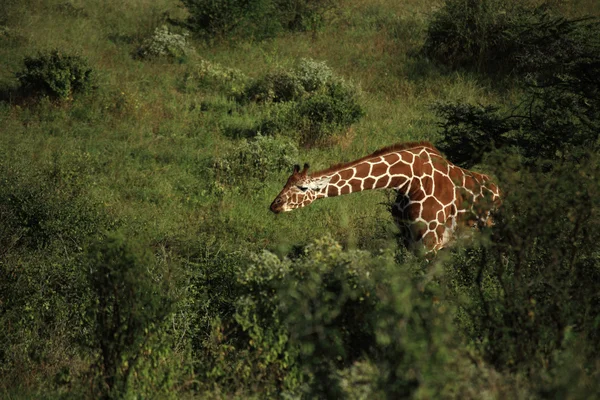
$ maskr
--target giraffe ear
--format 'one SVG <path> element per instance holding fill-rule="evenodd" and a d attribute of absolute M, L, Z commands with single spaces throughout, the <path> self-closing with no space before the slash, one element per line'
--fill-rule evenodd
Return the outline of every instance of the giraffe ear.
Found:
<path fill-rule="evenodd" d="M 293 173 L 298 173 L 300 171 L 300 167 L 297 163 L 296 165 L 294 165 L 293 169 Z"/>

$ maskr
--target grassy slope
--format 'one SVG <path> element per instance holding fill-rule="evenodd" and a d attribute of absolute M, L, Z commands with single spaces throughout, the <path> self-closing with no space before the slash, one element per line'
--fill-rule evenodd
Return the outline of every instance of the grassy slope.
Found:
<path fill-rule="evenodd" d="M 160 23 L 163 13 L 182 18 L 183 12 L 175 1 L 149 2 L 140 0 L 126 3 L 110 2 L 107 7 L 74 2 L 70 9 L 57 0 L 9 7 L 7 22 L 10 46 L 0 46 L 0 81 L 5 87 L 17 85 L 13 74 L 20 69 L 22 58 L 43 49 L 57 48 L 85 55 L 99 73 L 99 91 L 94 95 L 60 107 L 46 104 L 31 107 L 3 106 L 0 136 L 2 149 L 10 149 L 5 156 L 40 169 L 58 163 L 64 170 L 74 170 L 91 197 L 105 205 L 108 212 L 124 221 L 125 228 L 136 232 L 142 230 L 157 240 L 213 240 L 234 251 L 238 246 L 284 248 L 295 243 L 303 243 L 330 230 L 339 241 L 370 248 L 382 245 L 375 238 L 389 238 L 393 225 L 382 202 L 386 201 L 385 193 L 363 193 L 324 201 L 297 212 L 275 217 L 266 209 L 285 181 L 286 172 L 249 192 L 228 191 L 221 197 L 211 195 L 210 158 L 221 154 L 235 142 L 224 134 L 222 126 L 241 116 L 227 116 L 224 108 L 201 112 L 197 106 L 205 97 L 203 93 L 184 93 L 178 89 L 183 75 L 202 58 L 241 70 L 251 78 L 278 67 L 291 66 L 300 56 L 324 60 L 339 74 L 361 85 L 366 116 L 326 148 L 302 149 L 299 162 L 310 162 L 314 169 L 360 157 L 382 146 L 409 140 L 435 140 L 435 120 L 428 106 L 435 100 L 463 100 L 482 102 L 497 100 L 497 96 L 470 77 L 458 74 L 442 75 L 426 62 L 410 56 L 418 49 L 422 39 L 427 15 L 434 7 L 417 1 L 349 1 L 330 15 L 331 21 L 322 32 L 292 35 L 261 43 L 223 44 L 211 47 L 195 42 L 197 55 L 183 64 L 134 60 L 131 55 L 140 41 Z"/>
<path fill-rule="evenodd" d="M 0 162 L 27 171 L 56 170 L 67 183 L 80 187 L 86 197 L 99 204 L 131 235 L 143 234 L 161 245 L 179 249 L 183 257 L 200 257 L 203 252 L 256 250 L 267 248 L 281 252 L 329 232 L 340 242 L 368 249 L 381 247 L 392 238 L 394 227 L 384 205 L 385 192 L 367 192 L 318 202 L 309 208 L 276 217 L 266 209 L 287 178 L 285 171 L 266 182 L 250 182 L 251 192 L 228 190 L 219 196 L 214 193 L 209 161 L 235 144 L 222 127 L 245 115 L 227 115 L 227 106 L 201 112 L 199 103 L 216 99 L 203 92 L 185 93 L 179 89 L 183 75 L 203 58 L 242 71 L 253 78 L 278 67 L 291 65 L 302 56 L 326 61 L 338 74 L 361 85 L 363 92 L 361 102 L 367 114 L 347 132 L 342 133 L 329 148 L 302 149 L 298 162 L 308 162 L 316 169 L 360 157 L 380 147 L 405 140 L 436 140 L 436 120 L 428 105 L 437 100 L 461 100 L 477 103 L 500 102 L 517 95 L 509 90 L 498 92 L 472 77 L 461 73 L 444 74 L 428 63 L 413 56 L 422 42 L 427 17 L 437 3 L 414 0 L 345 0 L 341 9 L 332 13 L 327 28 L 316 34 L 296 34 L 261 43 L 220 44 L 210 47 L 194 41 L 198 55 L 181 64 L 139 61 L 130 56 L 140 42 L 162 23 L 164 12 L 177 19 L 186 15 L 176 0 L 138 0 L 97 2 L 91 5 L 84 1 L 33 1 L 7 2 L 0 7 L 0 91 L 17 85 L 13 74 L 22 68 L 23 57 L 41 50 L 56 48 L 86 56 L 99 74 L 99 91 L 65 105 L 53 105 L 43 101 L 36 105 L 0 103 Z M 563 6 L 568 14 L 577 15 L 584 10 L 598 14 L 600 7 L 594 0 L 580 0 Z"/>
<path fill-rule="evenodd" d="M 302 149 L 299 162 L 309 162 L 315 169 L 362 156 L 385 145 L 408 140 L 436 140 L 436 120 L 428 106 L 435 101 L 502 102 L 502 97 L 515 96 L 509 90 L 498 94 L 470 76 L 457 73 L 441 74 L 433 65 L 413 56 L 422 42 L 427 16 L 440 4 L 410 0 L 348 0 L 330 15 L 330 22 L 323 32 L 291 35 L 262 43 L 223 44 L 210 47 L 195 41 L 197 55 L 183 64 L 136 61 L 130 55 L 167 15 L 180 19 L 186 14 L 176 0 L 91 3 L 48 0 L 5 5 L 4 32 L 0 39 L 0 86 L 16 86 L 14 73 L 21 69 L 23 57 L 44 49 L 56 48 L 86 56 L 99 73 L 99 90 L 95 95 L 58 107 L 44 103 L 30 107 L 1 105 L 0 145 L 7 160 L 40 169 L 59 163 L 64 170 L 76 170 L 77 178 L 84 182 L 89 195 L 106 206 L 107 211 L 125 221 L 125 226 L 137 231 L 141 228 L 157 240 L 176 237 L 190 238 L 211 236 L 232 250 L 243 243 L 255 248 L 302 243 L 329 230 L 342 242 L 357 241 L 360 247 L 378 247 L 372 237 L 390 237 L 391 221 L 383 205 L 385 194 L 368 192 L 324 201 L 298 212 L 275 217 L 266 209 L 285 181 L 286 173 L 258 185 L 251 193 L 227 192 L 221 198 L 211 194 L 210 158 L 223 153 L 235 140 L 225 136 L 222 127 L 243 116 L 228 116 L 223 108 L 203 112 L 196 106 L 206 98 L 203 93 L 183 93 L 179 89 L 183 75 L 202 58 L 240 70 L 253 78 L 281 66 L 289 66 L 302 56 L 326 61 L 338 74 L 361 85 L 366 116 L 326 148 Z M 597 11 L 594 4 L 582 0 L 561 6 L 571 15 Z"/>

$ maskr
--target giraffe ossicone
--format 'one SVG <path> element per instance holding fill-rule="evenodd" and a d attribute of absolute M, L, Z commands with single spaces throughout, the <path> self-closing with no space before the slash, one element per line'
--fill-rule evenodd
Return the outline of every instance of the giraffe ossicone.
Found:
<path fill-rule="evenodd" d="M 365 190 L 387 188 L 396 190 L 397 198 L 390 211 L 409 245 L 422 243 L 427 251 L 436 251 L 446 246 L 461 227 L 489 226 L 492 222 L 490 213 L 500 205 L 500 192 L 498 187 L 488 176 L 461 168 L 451 163 L 430 142 L 412 142 L 398 144 L 381 149 L 367 156 L 351 162 L 337 165 L 308 175 L 309 164 L 304 164 L 302 171 L 297 164 L 284 187 L 269 207 L 275 214 L 307 206 L 317 199 L 342 195 Z"/>

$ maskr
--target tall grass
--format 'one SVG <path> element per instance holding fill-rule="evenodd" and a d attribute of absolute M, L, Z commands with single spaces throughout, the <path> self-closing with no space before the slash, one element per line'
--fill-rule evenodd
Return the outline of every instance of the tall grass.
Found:
<path fill-rule="evenodd" d="M 263 174 L 250 174 L 243 163 L 236 166 L 235 179 L 224 179 L 214 163 L 243 147 L 239 133 L 259 122 L 262 112 L 257 105 L 235 102 L 235 92 L 275 70 L 292 69 L 302 57 L 325 62 L 339 76 L 363 89 L 357 100 L 364 112 L 362 119 L 338 131 L 320 145 L 298 148 L 297 161 L 318 169 L 359 158 L 383 146 L 410 140 L 437 140 L 440 134 L 431 104 L 438 100 L 476 104 L 508 103 L 521 96 L 520 88 L 493 86 L 475 73 L 445 70 L 417 54 L 426 39 L 428 17 L 442 2 L 375 0 L 348 0 L 326 14 L 321 29 L 276 36 L 268 40 L 209 43 L 192 35 L 187 42 L 194 51 L 183 57 L 140 59 L 134 55 L 157 28 L 170 23 L 176 32 L 189 15 L 177 0 L 80 1 L 4 1 L 0 6 L 0 168 L 0 225 L 0 360 L 0 396 L 34 396 L 42 392 L 87 397 L 98 357 L 90 347 L 89 318 L 83 310 L 93 300 L 85 284 L 88 248 L 101 248 L 108 233 L 114 231 L 146 249 L 155 262 L 152 280 L 172 279 L 177 309 L 161 332 L 173 340 L 168 350 L 159 346 L 141 352 L 147 367 L 128 384 L 140 394 L 168 388 L 175 395 L 226 397 L 259 396 L 268 378 L 252 387 L 251 376 L 269 377 L 269 370 L 247 371 L 258 364 L 225 362 L 232 359 L 266 360 L 260 348 L 250 344 L 235 318 L 237 296 L 243 291 L 234 272 L 250 263 L 251 254 L 268 250 L 281 256 L 296 257 L 317 238 L 327 235 L 346 248 L 377 252 L 395 247 L 395 228 L 386 207 L 386 193 L 373 191 L 320 201 L 310 207 L 282 215 L 272 215 L 267 208 L 288 177 L 292 167 L 278 166 Z M 25 57 L 54 49 L 85 57 L 97 76 L 97 90 L 62 101 L 19 96 L 16 73 L 22 69 Z M 464 361 L 472 354 L 461 353 L 459 367 L 495 397 L 511 392 L 510 383 L 522 378 L 489 367 L 475 355 L 477 368 Z M 413 302 L 428 313 L 439 292 L 418 298 L 418 291 L 386 268 L 381 279 L 409 293 Z M 365 358 L 339 368 L 336 384 L 360 382 L 362 374 L 382 367 Z M 409 260 L 401 272 L 438 285 L 427 269 L 398 249 L 396 260 Z M 411 314 L 395 307 L 404 300 L 393 291 L 383 295 L 390 318 Z M 207 62 L 215 66 L 214 82 L 194 81 Z M 154 367 L 165 373 L 164 383 L 144 378 Z M 439 389 L 434 370 L 419 364 L 433 388 Z M 417 340 L 392 349 L 400 354 L 407 348 L 413 358 Z M 198 354 L 208 355 L 220 370 L 209 370 Z M 596 2 L 582 3 L 589 14 L 600 12 Z M 235 375 L 248 380 L 243 390 L 230 381 Z M 311 257 L 295 262 L 310 274 Z M 381 335 L 403 332 L 389 325 Z M 224 78 L 218 73 L 234 70 L 236 78 Z M 240 370 L 230 371 L 228 365 L 240 365 Z M 386 358 L 387 366 L 402 365 Z M 427 387 L 421 387 L 422 396 L 428 397 Z M 372 358 L 382 349 L 374 345 Z M 312 375 L 323 371 L 313 365 Z M 565 5 L 573 14 L 582 11 Z M 402 376 L 408 383 L 412 371 Z"/>

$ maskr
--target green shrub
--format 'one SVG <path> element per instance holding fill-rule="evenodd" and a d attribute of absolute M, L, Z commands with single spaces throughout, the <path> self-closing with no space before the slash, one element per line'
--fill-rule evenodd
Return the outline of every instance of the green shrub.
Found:
<path fill-rule="evenodd" d="M 334 77 L 334 71 L 328 66 L 327 66 L 325 61 L 316 61 L 312 59 L 302 58 L 299 63 L 296 69 L 295 74 L 300 81 L 302 85 L 307 92 L 313 92 L 319 90 L 331 81 Z"/>
<path fill-rule="evenodd" d="M 194 343 L 199 373 L 217 386 L 222 393 L 236 393 L 244 397 L 250 391 L 269 397 L 282 396 L 318 398 L 340 398 L 346 395 L 355 398 L 357 388 L 378 398 L 423 397 L 456 397 L 474 395 L 472 384 L 483 386 L 487 383 L 472 367 L 472 363 L 460 349 L 459 337 L 453 334 L 453 308 L 443 297 L 443 289 L 436 283 L 441 271 L 435 267 L 422 266 L 414 259 L 408 258 L 404 264 L 395 263 L 390 253 L 372 254 L 362 251 L 344 251 L 341 246 L 330 238 L 317 240 L 282 260 L 268 251 L 252 256 L 250 261 L 228 255 L 197 265 L 194 273 L 201 279 L 194 280 L 194 314 L 203 321 Z"/>
<path fill-rule="evenodd" d="M 549 58 L 533 50 L 523 65 L 530 69 L 528 83 L 519 104 L 507 112 L 500 112 L 500 107 L 459 104 L 442 104 L 435 107 L 443 119 L 440 147 L 451 159 L 465 166 L 486 162 L 499 179 L 503 202 L 491 232 L 491 240 L 456 252 L 448 266 L 449 286 L 455 291 L 458 307 L 457 321 L 474 346 L 482 351 L 487 362 L 499 371 L 508 371 L 530 377 L 530 392 L 543 397 L 554 391 L 564 396 L 577 394 L 583 398 L 593 397 L 598 390 L 597 379 L 600 369 L 597 361 L 600 350 L 599 311 L 600 300 L 594 288 L 600 283 L 600 257 L 595 244 L 600 237 L 598 206 L 600 187 L 596 178 L 600 167 L 598 156 L 598 136 L 600 121 L 598 109 L 600 46 L 592 40 L 573 42 L 572 60 L 564 56 L 565 47 L 555 48 L 557 58 Z M 557 44 L 563 45 L 566 41 L 563 30 L 556 28 Z"/>
<path fill-rule="evenodd" d="M 547 382 L 547 373 L 559 371 L 598 374 L 596 361 L 600 352 L 600 298 L 596 289 L 600 281 L 600 255 L 595 244 L 600 238 L 600 219 L 599 211 L 600 186 L 596 177 L 600 167 L 597 156 L 592 157 L 587 163 L 576 168 L 570 163 L 555 164 L 551 174 L 546 173 L 543 166 L 518 167 L 518 163 L 508 163 L 504 154 L 498 157 L 498 176 L 503 185 L 503 206 L 496 216 L 492 234 L 493 241 L 485 246 L 470 249 L 460 255 L 449 268 L 456 289 L 463 301 L 461 306 L 464 313 L 459 320 L 470 338 L 480 345 L 487 360 L 498 369 L 526 371 Z M 577 364 L 569 366 L 561 363 L 560 358 L 568 348 L 565 344 L 577 336 L 579 360 Z"/>
<path fill-rule="evenodd" d="M 500 115 L 498 107 L 466 104 L 462 103 L 451 104 L 439 102 L 435 104 L 433 108 L 438 116 L 442 118 L 442 122 L 440 123 L 442 138 L 437 144 L 438 148 L 444 152 L 452 161 L 466 168 L 470 168 L 474 165 L 481 163 L 485 155 L 496 149 L 507 145 L 510 141 L 509 137 L 518 127 L 518 122 Z"/>
<path fill-rule="evenodd" d="M 453 161 L 467 168 L 479 163 L 493 150 L 498 149 L 508 153 L 520 154 L 524 162 L 536 163 L 540 158 L 545 160 L 548 169 L 558 161 L 584 162 L 590 153 L 598 150 L 598 132 L 600 132 L 600 114 L 596 106 L 600 105 L 593 94 L 589 99 L 580 94 L 571 92 L 568 87 L 549 87 L 529 94 L 529 101 L 503 115 L 496 106 L 475 106 L 463 103 L 451 104 L 438 103 L 435 107 L 436 113 L 444 119 L 441 123 L 442 135 L 437 146 Z M 600 89 L 600 81 L 596 80 L 595 84 Z"/>
<path fill-rule="evenodd" d="M 193 92 L 199 90 L 204 90 L 208 89 L 213 91 L 224 92 L 227 96 L 238 97 L 245 90 L 248 79 L 240 70 L 224 67 L 219 64 L 205 60 L 201 60 L 199 65 L 191 67 L 184 75 L 182 85 L 184 90 Z"/>
<path fill-rule="evenodd" d="M 79 344 L 87 340 L 84 313 L 90 298 L 85 281 L 84 267 L 79 261 L 77 253 L 69 252 L 65 257 L 66 249 L 56 246 L 56 248 L 20 253 L 9 247 L 3 249 L 0 259 L 0 321 L 2 328 L 0 339 L 0 393 L 7 389 L 15 389 L 22 386 L 35 387 L 34 382 L 50 382 L 62 367 L 76 376 L 85 372 L 80 363 L 85 356 Z"/>
<path fill-rule="evenodd" d="M 77 165 L 60 165 L 57 161 L 51 170 L 31 172 L 25 169 L 0 163 L 0 211 L 3 222 L 0 227 L 0 246 L 7 252 L 24 248 L 33 250 L 41 249 L 58 244 L 69 252 L 80 250 L 88 239 L 100 234 L 102 230 L 110 225 L 108 218 L 99 210 L 98 206 L 87 200 L 81 193 L 83 182 L 68 182 L 69 175 L 77 176 L 79 171 Z"/>
<path fill-rule="evenodd" d="M 358 102 L 358 88 L 333 74 L 332 70 L 323 62 L 319 62 L 309 59 L 302 59 L 293 71 L 283 71 L 260 78 L 248 85 L 246 90 L 238 97 L 238 101 L 254 101 L 266 104 L 268 108 L 261 122 L 255 129 L 259 132 L 269 135 L 280 133 L 287 135 L 293 135 L 300 144 L 314 144 L 358 121 L 365 114 Z"/>
<path fill-rule="evenodd" d="M 168 286 L 170 282 L 154 267 L 155 263 L 148 251 L 136 244 L 129 242 L 118 236 L 110 236 L 105 240 L 97 243 L 90 248 L 87 253 L 89 271 L 88 280 L 94 299 L 89 308 L 90 317 L 93 321 L 92 344 L 99 355 L 98 368 L 99 383 L 97 389 L 102 398 L 122 398 L 127 394 L 134 372 L 141 371 L 142 360 L 157 351 L 156 342 L 165 329 L 164 323 L 173 310 L 173 301 L 170 297 Z M 151 375 L 145 377 L 144 385 L 150 385 L 149 380 L 162 381 Z"/>
<path fill-rule="evenodd" d="M 542 74 L 548 71 L 560 72 L 564 64 L 589 54 L 589 43 L 594 41 L 598 31 L 598 24 L 587 20 L 568 20 L 553 13 L 549 7 L 540 7 L 504 0 L 446 0 L 442 8 L 435 13 L 430 23 L 423 49 L 424 54 L 440 63 L 454 68 L 461 67 L 474 69 L 481 72 L 517 73 L 521 76 L 527 73 Z"/>
<path fill-rule="evenodd" d="M 254 129 L 264 135 L 272 135 L 281 134 L 296 139 L 296 141 L 302 143 L 300 130 L 301 124 L 301 118 L 297 102 L 286 102 L 282 103 L 275 103 L 268 107 L 265 113 L 259 123 Z"/>
<path fill-rule="evenodd" d="M 87 93 L 95 88 L 94 83 L 95 83 L 94 72 L 85 59 L 80 56 L 63 54 L 57 50 L 46 53 L 41 53 L 36 57 L 26 57 L 24 61 L 25 69 L 18 73 L 17 77 L 20 83 L 20 87 L 25 93 L 33 95 L 45 95 L 63 100 L 71 99 L 75 93 Z"/>
<path fill-rule="evenodd" d="M 284 171 L 288 171 L 291 165 L 295 164 L 298 154 L 298 149 L 289 139 L 263 136 L 259 134 L 252 139 L 248 140 L 244 139 L 228 154 L 214 160 L 213 167 L 217 180 L 232 185 L 245 185 L 251 178 L 262 182 L 272 174 Z"/>
<path fill-rule="evenodd" d="M 251 82 L 237 100 L 241 102 L 249 101 L 262 102 L 281 102 L 300 101 L 304 98 L 320 91 L 327 90 L 327 85 L 332 85 L 337 83 L 342 84 L 343 80 L 335 75 L 325 62 L 320 62 L 310 59 L 302 58 L 296 67 L 291 70 L 280 70 L 276 72 L 268 74 Z"/>
<path fill-rule="evenodd" d="M 84 167 L 89 168 L 91 161 L 82 156 L 82 163 L 56 161 L 49 170 L 40 169 L 33 171 L 26 166 L 0 160 L 0 310 L 0 324 L 3 328 L 0 339 L 0 392 L 7 386 L 29 385 L 32 379 L 50 382 L 62 367 L 74 377 L 83 372 L 80 363 L 84 353 L 79 345 L 88 339 L 83 310 L 91 299 L 85 277 L 85 267 L 81 260 L 82 249 L 91 241 L 99 237 L 112 225 L 101 206 L 86 198 L 80 176 Z"/>
<path fill-rule="evenodd" d="M 360 119 L 364 114 L 363 110 L 356 100 L 356 92 L 354 87 L 340 80 L 329 85 L 323 93 L 318 93 L 306 99 L 298 104 L 298 113 L 300 120 L 300 127 L 301 143 L 314 143 L 333 133 L 349 126 Z"/>
<path fill-rule="evenodd" d="M 236 302 L 243 293 L 238 281 L 237 274 L 241 266 L 247 265 L 251 262 L 247 254 L 236 252 L 221 252 L 221 245 L 212 241 L 207 241 L 199 254 L 193 256 L 188 265 L 187 274 L 189 280 L 186 299 L 178 313 L 185 316 L 189 332 L 188 336 L 192 351 L 195 372 L 199 381 L 198 385 L 201 390 L 216 390 L 226 393 L 243 393 L 255 391 L 265 394 L 276 392 L 278 385 L 277 380 L 282 376 L 269 375 L 273 371 L 268 360 L 261 357 L 235 320 Z M 267 356 L 274 353 L 268 348 L 264 348 Z"/>
<path fill-rule="evenodd" d="M 585 57 L 569 61 L 558 72 L 540 69 L 526 87 L 520 103 L 512 108 L 510 112 L 501 113 L 497 106 L 476 106 L 465 104 L 448 104 L 440 103 L 433 107 L 442 118 L 442 137 L 439 146 L 451 159 L 467 167 L 481 161 L 484 155 L 496 148 L 518 153 L 527 160 L 534 163 L 541 159 L 546 160 L 548 169 L 558 160 L 580 163 L 585 161 L 589 153 L 598 151 L 600 124 L 600 41 L 594 51 Z"/>
<path fill-rule="evenodd" d="M 208 38 L 233 36 L 251 38 L 251 37 L 262 38 L 276 35 L 281 30 L 281 26 L 275 17 L 274 3 L 270 0 L 246 0 L 242 1 L 230 0 L 182 0 L 191 15 L 187 21 L 189 28 L 193 31 L 202 33 Z"/>
<path fill-rule="evenodd" d="M 309 398 L 341 398 L 349 382 L 361 387 L 361 391 L 376 394 L 377 398 L 430 397 L 445 397 L 454 391 L 460 392 L 470 385 L 454 382 L 458 376 L 469 381 L 468 363 L 457 349 L 459 343 L 453 333 L 451 306 L 438 298 L 442 293 L 437 284 L 427 281 L 440 273 L 430 270 L 429 279 L 423 276 L 420 265 L 413 259 L 402 265 L 396 264 L 390 254 L 372 254 L 362 251 L 344 251 L 341 246 L 330 238 L 323 238 L 307 246 L 294 258 L 282 260 L 267 252 L 255 257 L 253 265 L 240 267 L 238 278 L 244 293 L 236 303 L 236 319 L 258 350 L 269 351 L 273 360 L 284 361 L 295 382 L 309 384 L 298 387 Z"/>
<path fill-rule="evenodd" d="M 326 13 L 337 6 L 337 0 L 274 0 L 273 2 L 277 11 L 277 17 L 284 30 L 295 32 L 310 31 L 314 31 L 322 27 L 326 20 Z"/>
<path fill-rule="evenodd" d="M 282 102 L 297 101 L 305 97 L 306 91 L 302 81 L 296 74 L 284 71 L 273 73 L 269 73 L 264 77 L 256 80 L 246 88 L 243 94 L 244 96 L 243 100 L 248 100 L 258 102 Z"/>
<path fill-rule="evenodd" d="M 304 31 L 310 29 L 315 29 L 322 25 L 325 12 L 334 5 L 332 0 L 296 0 L 292 1 L 276 0 L 246 0 L 242 1 L 228 0 L 182 0 L 190 14 L 187 23 L 191 30 L 204 34 L 207 38 L 232 37 L 248 39 L 262 39 L 275 36 L 284 31 Z"/>
<path fill-rule="evenodd" d="M 171 32 L 167 26 L 163 25 L 164 26 L 156 28 L 152 36 L 144 41 L 135 54 L 141 58 L 147 58 L 166 57 L 174 59 L 182 59 L 192 51 L 187 41 L 188 34 L 184 33 L 180 34 Z"/>

